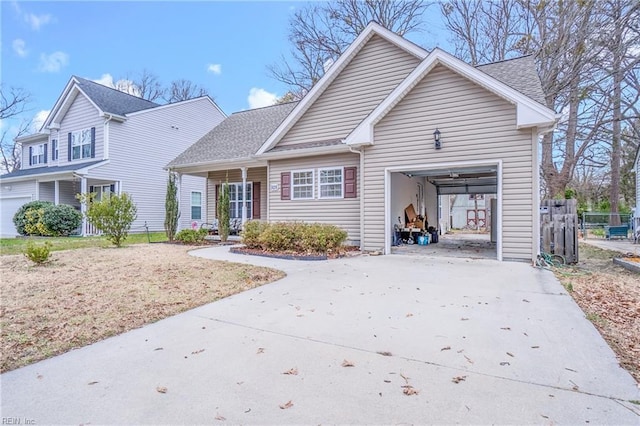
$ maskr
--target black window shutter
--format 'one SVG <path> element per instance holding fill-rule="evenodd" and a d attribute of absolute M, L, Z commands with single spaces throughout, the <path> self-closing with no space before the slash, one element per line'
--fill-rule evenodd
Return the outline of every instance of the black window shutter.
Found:
<path fill-rule="evenodd" d="M 71 161 L 72 159 L 72 135 L 69 131 L 68 136 L 68 161 Z"/>
<path fill-rule="evenodd" d="M 91 130 L 91 158 L 95 158 L 95 127 L 92 127 Z"/>
<path fill-rule="evenodd" d="M 261 195 L 260 192 L 260 182 L 254 182 L 252 190 L 252 219 L 260 219 L 260 199 Z"/>
<path fill-rule="evenodd" d="M 291 173 L 289 172 L 284 172 L 282 173 L 281 174 L 281 200 L 290 200 L 291 198 Z"/>
<path fill-rule="evenodd" d="M 45 143 L 43 148 L 44 152 L 44 162 L 46 165 L 48 158 L 48 144 Z"/>
<path fill-rule="evenodd" d="M 51 161 L 55 161 L 57 160 L 56 153 L 57 141 L 56 139 L 52 139 L 51 146 Z"/>
<path fill-rule="evenodd" d="M 110 187 L 110 191 L 111 193 L 115 193 L 115 184 L 111 184 Z"/>
<path fill-rule="evenodd" d="M 29 164 L 31 167 L 32 163 L 32 157 L 33 147 L 29 147 Z"/>
<path fill-rule="evenodd" d="M 93 193 L 94 191 L 94 187 L 95 186 L 91 185 L 89 187 L 89 193 Z"/>
<path fill-rule="evenodd" d="M 344 198 L 357 198 L 357 167 L 344 167 Z"/>

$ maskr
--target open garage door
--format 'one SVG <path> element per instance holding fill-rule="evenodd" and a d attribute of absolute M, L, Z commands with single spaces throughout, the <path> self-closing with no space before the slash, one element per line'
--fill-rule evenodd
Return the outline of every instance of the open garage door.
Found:
<path fill-rule="evenodd" d="M 454 164 L 445 166 L 417 166 L 393 171 L 389 170 L 389 194 L 387 207 L 392 222 L 387 230 L 391 235 L 388 253 L 420 253 L 434 255 L 492 258 L 501 260 L 501 243 L 500 239 L 501 219 L 499 207 L 501 203 L 501 163 L 497 162 L 492 164 Z M 405 204 L 412 204 L 419 217 L 425 217 L 425 228 L 419 231 L 406 222 L 407 217 L 397 214 L 406 208 Z M 429 228 L 436 228 L 438 242 L 433 244 L 435 237 L 431 237 L 428 245 L 419 245 L 417 236 L 428 235 Z"/>
<path fill-rule="evenodd" d="M 0 198 L 0 237 L 14 237 L 18 235 L 13 222 L 13 217 L 16 211 L 23 205 L 31 201 L 31 196 L 18 196 L 14 197 L 10 197 Z"/>

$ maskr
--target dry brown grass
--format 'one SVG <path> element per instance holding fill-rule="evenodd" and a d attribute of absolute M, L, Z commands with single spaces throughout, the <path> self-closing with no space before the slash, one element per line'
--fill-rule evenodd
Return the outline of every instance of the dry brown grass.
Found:
<path fill-rule="evenodd" d="M 22 255 L 0 256 L 0 339 L 1 360 L 0 371 L 5 372 L 72 349 L 86 345 L 184 311 L 281 278 L 285 274 L 272 269 L 197 258 L 186 254 L 193 247 L 165 244 L 146 244 L 120 248 L 91 248 L 56 252 L 52 254 L 52 262 L 44 266 L 35 266 Z"/>
<path fill-rule="evenodd" d="M 585 313 L 586 317 L 595 325 L 617 355 L 621 365 L 630 372 L 636 381 L 640 382 L 640 275 L 613 264 L 612 258 L 621 254 L 580 244 L 580 262 L 577 267 L 556 269 L 555 273 Z"/>

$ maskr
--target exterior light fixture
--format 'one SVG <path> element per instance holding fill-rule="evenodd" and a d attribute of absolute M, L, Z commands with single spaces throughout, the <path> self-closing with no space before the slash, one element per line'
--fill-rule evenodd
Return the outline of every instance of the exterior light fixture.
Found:
<path fill-rule="evenodd" d="M 435 145 L 435 149 L 437 150 L 441 149 L 441 141 L 440 139 L 441 133 L 436 127 L 436 129 L 433 134 L 434 138 Z"/>

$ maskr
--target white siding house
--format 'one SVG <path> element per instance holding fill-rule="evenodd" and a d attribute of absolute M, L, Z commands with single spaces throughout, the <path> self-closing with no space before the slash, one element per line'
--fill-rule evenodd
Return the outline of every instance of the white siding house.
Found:
<path fill-rule="evenodd" d="M 226 116 L 208 96 L 165 105 L 159 105 L 75 76 L 70 79 L 39 133 L 20 138 L 22 146 L 22 170 L 0 176 L 0 202 L 2 206 L 2 235 L 16 235 L 11 218 L 19 206 L 30 200 L 44 200 L 82 208 L 76 198 L 77 193 L 95 192 L 99 196 L 108 192 L 129 193 L 137 207 L 137 218 L 132 227 L 132 233 L 145 230 L 160 231 L 164 229 L 164 205 L 168 172 L 163 168 L 167 163 L 223 120 Z M 192 192 L 204 194 L 206 189 L 205 177 L 189 176 L 181 180 L 180 197 L 190 197 Z M 181 212 L 181 227 L 191 226 L 191 210 Z M 93 235 L 96 231 L 86 220 L 80 232 L 84 235 Z"/>

